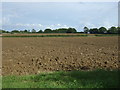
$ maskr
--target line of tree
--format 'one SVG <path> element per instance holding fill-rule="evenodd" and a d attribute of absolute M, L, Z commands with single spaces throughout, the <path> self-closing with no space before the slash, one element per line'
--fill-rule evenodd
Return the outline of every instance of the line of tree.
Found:
<path fill-rule="evenodd" d="M 37 31 L 34 29 L 30 30 L 32 31 L 28 30 L 22 30 L 24 31 L 20 30 L 11 30 L 13 31 L 0 30 L 0 33 L 84 33 L 89 34 L 87 33 L 94 34 L 116 34 L 120 33 L 120 27 L 112 27 L 108 29 L 104 28 L 106 27 L 94 28 L 90 28 L 90 29 L 87 27 L 82 28 L 84 29 L 83 32 L 76 32 L 78 31 L 74 28 L 61 28 L 53 30 L 51 29 L 46 29 L 43 31 L 41 30 Z"/>
<path fill-rule="evenodd" d="M 97 28 L 93 28 L 89 29 L 88 27 L 84 27 L 84 33 L 88 34 L 86 33 L 95 34 L 116 34 L 120 33 L 120 27 L 112 27 L 108 29 L 107 29 L 104 27 Z"/>
<path fill-rule="evenodd" d="M 76 33 L 78 31 L 74 28 L 60 28 L 58 29 L 53 30 L 49 29 L 45 29 L 44 32 L 45 33 Z"/>
<path fill-rule="evenodd" d="M 37 31 L 34 29 L 30 30 L 32 31 L 28 30 L 24 30 L 22 31 L 16 30 L 8 31 L 4 30 L 1 30 L 2 33 L 76 33 L 78 31 L 74 28 L 60 28 L 58 29 L 53 30 L 51 29 L 46 29 L 43 31 L 41 30 Z"/>

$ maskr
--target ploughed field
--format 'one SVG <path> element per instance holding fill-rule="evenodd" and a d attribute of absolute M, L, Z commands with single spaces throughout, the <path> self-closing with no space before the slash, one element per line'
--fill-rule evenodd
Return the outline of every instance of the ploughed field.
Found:
<path fill-rule="evenodd" d="M 5 75 L 22 75 L 37 74 L 43 72 L 49 72 L 58 71 L 65 70 L 63 71 L 80 70 L 85 70 L 104 69 L 111 70 L 120 68 L 118 66 L 119 61 L 118 60 L 118 37 L 116 36 L 112 36 L 114 37 L 29 37 L 31 38 L 23 37 L 3 37 L 2 40 L 2 74 Z"/>

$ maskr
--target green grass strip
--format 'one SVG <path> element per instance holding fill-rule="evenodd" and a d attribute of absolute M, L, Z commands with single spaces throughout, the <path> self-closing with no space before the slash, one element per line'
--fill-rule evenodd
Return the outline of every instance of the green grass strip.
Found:
<path fill-rule="evenodd" d="M 106 37 L 109 36 L 119 36 L 119 34 L 96 34 L 95 36 L 101 37 L 106 36 Z"/>
<path fill-rule="evenodd" d="M 51 73 L 43 73 L 36 75 L 20 76 L 3 76 L 3 80 L 2 85 L 3 88 L 118 88 L 119 86 L 119 75 L 120 71 L 116 70 L 111 71 L 101 70 L 96 70 L 94 71 L 59 71 Z"/>
<path fill-rule="evenodd" d="M 120 36 L 117 34 L 99 34 L 91 35 L 87 34 L 89 35 L 85 34 L 87 35 L 83 34 L 85 35 L 10 35 L 0 36 L 1 37 L 103 37 L 116 36 Z"/>
<path fill-rule="evenodd" d="M 84 37 L 88 36 L 86 35 L 23 35 L 21 36 L 17 35 L 19 36 L 15 35 L 10 35 L 12 36 L 8 35 L 10 36 L 0 36 L 3 37 L 81 37 L 79 36 Z"/>

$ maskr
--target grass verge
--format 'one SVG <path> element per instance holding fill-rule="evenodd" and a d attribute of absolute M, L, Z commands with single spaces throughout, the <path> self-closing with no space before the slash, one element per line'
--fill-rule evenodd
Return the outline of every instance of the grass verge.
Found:
<path fill-rule="evenodd" d="M 2 88 L 118 88 L 119 86 L 119 73 L 120 71 L 116 70 L 111 71 L 101 70 L 97 70 L 93 71 L 61 71 L 50 73 L 44 73 L 36 75 L 20 76 L 3 76 L 2 83 Z"/>
<path fill-rule="evenodd" d="M 3 37 L 86 37 L 88 35 L 20 35 L 22 36 L 16 35 L 11 35 L 7 36 L 0 36 Z"/>
<path fill-rule="evenodd" d="M 106 37 L 109 36 L 107 37 L 112 36 L 119 36 L 119 34 L 95 34 L 95 36 L 101 37 L 106 36 Z"/>
<path fill-rule="evenodd" d="M 7 35 L 3 36 L 5 35 L 1 36 L 0 37 L 102 37 L 107 36 L 105 37 L 114 36 L 120 36 L 117 34 L 96 34 L 94 35 L 95 34 L 91 35 L 93 34 L 88 35 L 90 34 L 86 34 L 74 35 L 34 35 L 28 34 L 30 35 L 23 35 L 25 34 L 21 35 L 14 35 L 10 34 L 12 35 Z"/>

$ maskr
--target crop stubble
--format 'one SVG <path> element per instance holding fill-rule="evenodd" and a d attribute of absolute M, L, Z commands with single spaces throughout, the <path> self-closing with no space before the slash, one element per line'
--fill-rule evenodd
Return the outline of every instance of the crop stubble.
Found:
<path fill-rule="evenodd" d="M 19 37 L 13 38 L 7 38 L 7 37 L 2 39 L 2 74 L 5 75 L 22 75 L 37 74 L 41 72 L 47 72 L 63 70 L 67 71 L 76 70 L 92 70 L 100 68 L 103 69 L 107 69 L 111 70 L 120 68 L 118 66 L 119 61 L 118 60 L 118 37 L 56 37 L 39 37 L 23 38 Z"/>

